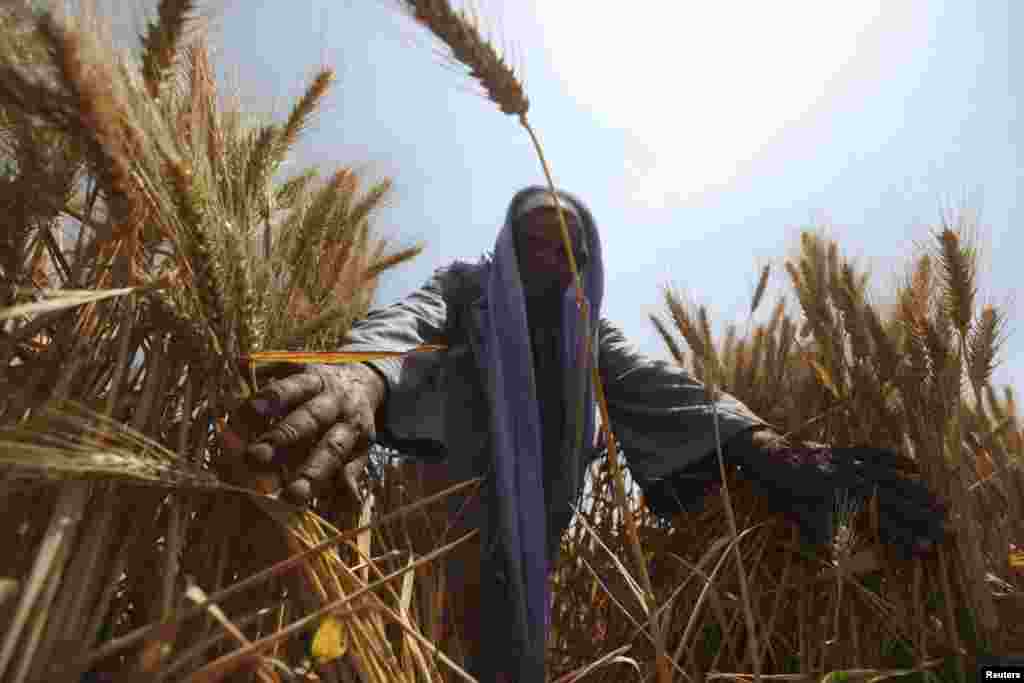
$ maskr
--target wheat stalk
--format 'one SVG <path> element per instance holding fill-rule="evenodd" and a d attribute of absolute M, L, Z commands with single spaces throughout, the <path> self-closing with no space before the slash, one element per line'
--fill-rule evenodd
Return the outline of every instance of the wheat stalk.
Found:
<path fill-rule="evenodd" d="M 706 369 L 705 396 L 712 410 L 716 456 L 721 482 L 721 488 L 729 531 L 733 542 L 732 548 L 739 578 L 745 619 L 748 635 L 748 652 L 754 671 L 753 675 L 756 683 L 761 682 L 761 666 L 760 649 L 751 600 L 751 595 L 748 576 L 739 547 L 740 533 L 737 523 L 728 480 L 725 460 L 723 455 L 718 410 L 718 401 L 722 372 L 722 365 L 716 351 L 712 335 L 710 317 L 705 307 L 701 305 L 698 309 L 699 331 L 707 355 L 702 360 Z"/>

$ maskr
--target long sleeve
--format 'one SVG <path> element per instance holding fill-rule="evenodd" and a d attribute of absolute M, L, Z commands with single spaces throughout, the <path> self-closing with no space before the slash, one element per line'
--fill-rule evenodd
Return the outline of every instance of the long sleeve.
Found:
<path fill-rule="evenodd" d="M 365 363 L 383 376 L 386 386 L 385 398 L 377 417 L 377 443 L 400 450 L 404 455 L 417 459 L 436 461 L 445 457 L 445 425 L 444 402 L 437 382 L 445 355 L 443 351 L 427 351 L 396 358 L 369 361 Z M 402 300 L 384 308 L 373 311 L 364 319 L 354 324 L 342 341 L 341 351 L 407 351 L 425 344 L 448 345 L 452 314 L 450 296 L 455 280 L 450 269 L 437 269 L 424 286 Z"/>
<path fill-rule="evenodd" d="M 599 332 L 599 362 L 606 393 L 612 429 L 621 444 L 631 472 L 642 484 L 667 477 L 702 459 L 715 449 L 714 412 L 702 384 L 681 368 L 645 357 L 632 348 L 620 331 L 606 320 L 602 320 Z M 734 397 L 720 392 L 717 402 L 719 433 L 723 444 L 736 434 L 766 423 Z"/>
<path fill-rule="evenodd" d="M 770 427 L 732 396 L 722 393 L 717 403 L 720 434 L 726 464 L 738 466 L 771 508 L 797 523 L 805 540 L 813 544 L 827 543 L 834 531 L 831 514 L 837 500 L 862 501 L 877 493 L 881 536 L 907 557 L 934 547 L 944 536 L 945 507 L 922 483 L 904 475 L 898 454 L 873 447 L 835 448 L 819 444 L 790 445 L 769 431 L 754 434 L 753 427 Z M 602 320 L 600 355 L 613 430 L 621 443 L 631 472 L 641 487 L 649 508 L 664 519 L 700 500 L 720 480 L 717 459 L 709 457 L 714 452 L 714 428 L 711 406 L 707 403 L 702 385 L 680 368 L 645 358 L 629 348 L 620 331 Z"/>
<path fill-rule="evenodd" d="M 445 295 L 448 279 L 448 271 L 440 268 L 424 286 L 404 299 L 390 306 L 370 312 L 366 318 L 354 324 L 342 342 L 342 349 L 346 351 L 405 351 L 424 344 L 445 344 L 448 325 L 448 306 Z M 382 374 L 387 382 L 389 395 L 405 382 L 416 379 L 406 372 L 411 357 L 369 361 L 366 363 Z"/>

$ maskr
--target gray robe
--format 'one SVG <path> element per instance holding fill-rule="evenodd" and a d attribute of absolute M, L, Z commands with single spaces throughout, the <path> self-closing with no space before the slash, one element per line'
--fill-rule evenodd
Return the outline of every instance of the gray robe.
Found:
<path fill-rule="evenodd" d="M 374 312 L 352 327 L 341 350 L 407 350 L 422 344 L 446 345 L 445 351 L 415 353 L 402 358 L 368 362 L 385 378 L 388 390 L 384 411 L 384 424 L 377 424 L 378 437 L 399 447 L 407 456 L 446 460 L 454 479 L 464 479 L 484 474 L 488 467 L 489 421 L 486 379 L 478 354 L 480 299 L 483 289 L 478 265 L 459 263 L 438 270 L 424 286 L 400 302 Z M 606 394 L 612 429 L 621 446 L 629 468 L 640 483 L 664 478 L 707 456 L 715 448 L 712 408 L 706 401 L 703 385 L 679 367 L 638 354 L 615 326 L 603 318 L 599 325 L 598 362 Z M 573 508 L 582 493 L 585 470 L 599 453 L 592 444 L 584 444 L 582 453 L 564 449 L 560 476 L 552 484 L 547 513 L 549 560 L 554 565 L 562 534 L 571 521 Z M 743 404 L 727 394 L 720 394 L 717 406 L 722 443 L 741 431 L 766 424 Z M 569 367 L 563 387 L 578 386 Z"/>

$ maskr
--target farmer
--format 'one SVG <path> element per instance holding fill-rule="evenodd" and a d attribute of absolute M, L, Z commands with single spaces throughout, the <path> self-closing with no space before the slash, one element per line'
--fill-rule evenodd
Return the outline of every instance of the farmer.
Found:
<path fill-rule="evenodd" d="M 591 212 L 574 196 L 558 192 L 558 203 L 564 211 L 590 314 L 590 329 L 581 329 L 573 278 L 562 240 L 554 196 L 543 188 L 529 187 L 514 195 L 492 254 L 476 264 L 457 262 L 441 270 L 419 291 L 353 326 L 342 349 L 405 351 L 424 344 L 444 345 L 444 351 L 422 351 L 396 359 L 338 366 L 308 365 L 265 386 L 249 406 L 259 416 L 281 420 L 244 447 L 251 468 L 276 466 L 298 447 L 307 457 L 293 468 L 284 495 L 301 504 L 318 495 L 372 441 L 391 445 L 412 457 L 445 464 L 453 480 L 486 477 L 470 524 L 480 529 L 480 613 L 488 616 L 470 663 L 481 681 L 539 682 L 545 680 L 544 651 L 549 615 L 547 577 L 583 489 L 585 470 L 598 454 L 590 363 L 598 363 L 614 433 L 649 507 L 664 519 L 699 500 L 718 480 L 713 411 L 702 385 L 681 368 L 645 358 L 630 348 L 620 331 L 600 316 L 604 286 L 601 244 Z M 789 444 L 734 397 L 720 393 L 715 406 L 725 462 L 738 468 L 776 508 L 797 521 L 806 540 L 821 544 L 831 539 L 830 516 L 837 493 L 844 492 L 862 500 L 878 490 L 881 536 L 907 554 L 925 552 L 942 538 L 943 512 L 927 490 L 893 470 L 894 454 L 870 448 L 842 449 Z M 586 334 L 592 340 L 590 356 L 585 355 Z"/>

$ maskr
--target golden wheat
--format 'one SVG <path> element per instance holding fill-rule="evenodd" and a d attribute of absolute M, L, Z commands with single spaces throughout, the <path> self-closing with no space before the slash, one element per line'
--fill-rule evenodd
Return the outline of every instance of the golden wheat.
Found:
<path fill-rule="evenodd" d="M 149 23 L 145 35 L 140 38 L 143 50 L 142 61 L 142 69 L 147 89 L 152 97 L 156 98 L 159 94 L 160 86 L 165 79 L 179 50 L 178 46 L 188 23 L 189 14 L 195 9 L 195 2 L 191 0 L 161 0 L 158 5 L 158 20 L 154 23 Z"/>
<path fill-rule="evenodd" d="M 489 42 L 484 39 L 472 18 L 464 12 L 456 12 L 447 0 L 399 0 L 402 7 L 418 22 L 425 26 L 449 47 L 455 60 L 468 68 L 472 77 L 478 80 L 489 98 L 498 105 L 503 113 L 523 117 L 528 113 L 529 102 L 519 78 Z"/>

